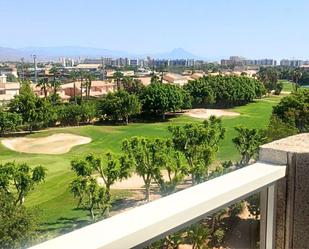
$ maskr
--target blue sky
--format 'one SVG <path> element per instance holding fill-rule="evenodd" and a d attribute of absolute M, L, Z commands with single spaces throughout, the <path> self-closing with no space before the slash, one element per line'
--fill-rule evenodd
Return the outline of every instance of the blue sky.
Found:
<path fill-rule="evenodd" d="M 178 0 L 53 0 L 0 0 L 1 35 L 0 46 L 17 48 L 31 46 L 64 46 L 68 45 L 94 47 L 127 51 L 131 53 L 153 53 L 165 51 L 180 47 L 200 56 L 209 57 L 219 57 L 231 55 L 241 55 L 250 58 L 262 58 L 266 57 L 283 58 L 309 58 L 309 0 Z"/>

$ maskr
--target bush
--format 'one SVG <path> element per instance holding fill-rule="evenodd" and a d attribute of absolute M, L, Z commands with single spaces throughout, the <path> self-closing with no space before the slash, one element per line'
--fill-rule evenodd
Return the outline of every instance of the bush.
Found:
<path fill-rule="evenodd" d="M 280 95 L 281 92 L 283 88 L 283 84 L 284 83 L 281 82 L 277 83 L 276 88 L 274 94 L 276 95 Z"/>
<path fill-rule="evenodd" d="M 0 135 L 4 134 L 2 133 L 8 132 L 15 131 L 18 125 L 19 125 L 22 123 L 22 119 L 20 115 L 16 113 L 12 112 L 5 111 L 0 109 Z"/>
<path fill-rule="evenodd" d="M 37 237 L 38 221 L 38 212 L 30 209 L 22 205 L 15 205 L 15 200 L 6 192 L 0 189 L 0 244 L 0 248 L 6 249 L 19 248 L 25 248 L 31 245 L 31 242 Z"/>
<path fill-rule="evenodd" d="M 266 130 L 265 129 L 265 134 L 264 134 L 267 139 L 268 143 L 269 142 L 277 140 L 290 136 L 294 135 L 298 133 L 298 129 L 295 127 L 295 123 L 291 122 L 284 122 L 279 118 L 275 115 L 272 115 L 270 122 Z"/>
<path fill-rule="evenodd" d="M 57 107 L 57 119 L 60 124 L 64 126 L 69 125 L 78 125 L 81 123 L 88 123 L 92 121 L 97 116 L 97 112 L 96 105 L 93 103 L 84 103 L 80 105 L 71 103 L 69 104 L 64 104 Z"/>
<path fill-rule="evenodd" d="M 291 124 L 298 129 L 299 132 L 305 132 L 309 131 L 309 89 L 299 89 L 298 91 L 294 92 L 288 96 L 282 98 L 278 105 L 273 108 L 273 114 L 283 122 L 289 124 Z"/>
<path fill-rule="evenodd" d="M 214 232 L 213 237 L 214 243 L 216 246 L 217 247 L 221 247 L 223 242 L 224 242 L 225 232 L 222 228 L 219 228 Z"/>

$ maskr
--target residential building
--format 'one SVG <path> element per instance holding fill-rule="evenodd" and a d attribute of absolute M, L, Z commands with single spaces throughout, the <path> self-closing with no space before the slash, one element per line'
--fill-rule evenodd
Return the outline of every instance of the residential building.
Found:
<path fill-rule="evenodd" d="M 129 61 L 129 65 L 133 67 L 138 67 L 139 63 L 139 60 L 137 59 L 130 59 Z"/>
<path fill-rule="evenodd" d="M 182 86 L 188 83 L 188 78 L 179 74 L 169 73 L 165 74 L 164 73 L 163 79 L 165 82 L 177 85 Z"/>
<path fill-rule="evenodd" d="M 276 60 L 272 59 L 266 59 L 268 58 L 262 59 L 247 59 L 243 57 L 235 56 L 230 56 L 230 58 L 228 59 L 222 59 L 221 61 L 221 65 L 230 66 L 276 66 L 277 63 Z"/>
<path fill-rule="evenodd" d="M 101 67 L 101 64 L 79 64 L 74 68 L 82 70 L 94 71 L 98 71 Z"/>
<path fill-rule="evenodd" d="M 300 60 L 294 60 L 282 59 L 280 62 L 280 66 L 298 67 L 302 66 L 304 63 L 304 61 Z"/>
<path fill-rule="evenodd" d="M 19 94 L 20 87 L 20 83 L 7 82 L 6 80 L 6 76 L 5 75 L 1 75 L 0 78 L 0 105 L 1 105 L 8 102 L 14 98 L 14 96 Z"/>

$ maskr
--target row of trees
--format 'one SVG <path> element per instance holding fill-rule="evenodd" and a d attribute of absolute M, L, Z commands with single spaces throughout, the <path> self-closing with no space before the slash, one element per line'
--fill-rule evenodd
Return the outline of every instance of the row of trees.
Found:
<path fill-rule="evenodd" d="M 139 83 L 129 80 L 124 80 L 122 89 L 114 93 L 110 93 L 100 99 L 88 99 L 81 102 L 81 97 L 78 98 L 78 103 L 75 102 L 63 103 L 57 94 L 49 96 L 46 98 L 40 98 L 33 93 L 28 82 L 23 83 L 19 94 L 12 100 L 7 108 L 0 109 L 0 134 L 6 132 L 15 131 L 17 127 L 26 128 L 31 132 L 34 129 L 57 125 L 78 125 L 81 123 L 87 123 L 102 120 L 108 120 L 116 122 L 120 121 L 128 124 L 130 118 L 141 114 L 142 112 L 151 116 L 162 115 L 163 119 L 166 112 L 171 111 L 175 111 L 186 107 L 190 107 L 190 99 L 184 90 L 179 87 L 158 82 L 150 85 L 136 94 L 131 93 L 140 87 Z"/>
<path fill-rule="evenodd" d="M 176 191 L 178 185 L 182 183 L 187 176 L 191 176 L 192 184 L 194 185 L 208 180 L 212 178 L 225 173 L 233 166 L 233 162 L 225 162 L 219 167 L 212 169 L 210 167 L 215 160 L 215 156 L 219 149 L 219 143 L 224 137 L 225 130 L 222 126 L 222 120 L 213 116 L 202 123 L 190 123 L 180 126 L 169 126 L 170 138 L 161 138 L 151 139 L 143 137 L 133 137 L 122 141 L 122 156 L 116 157 L 110 153 L 105 154 L 103 157 L 95 156 L 91 154 L 80 160 L 73 160 L 71 163 L 72 169 L 76 175 L 70 186 L 72 194 L 78 199 L 78 207 L 85 208 L 89 213 L 94 221 L 103 217 L 108 216 L 112 202 L 111 191 L 111 186 L 116 182 L 130 177 L 133 172 L 143 179 L 145 188 L 145 200 L 149 201 L 154 186 L 162 195 L 166 195 Z M 241 127 L 236 128 L 238 134 L 233 141 L 241 156 L 241 160 L 238 164 L 240 167 L 248 165 L 249 161 L 257 155 L 259 145 L 265 140 L 261 133 L 255 129 L 249 129 Z"/>
<path fill-rule="evenodd" d="M 72 70 L 68 76 L 69 80 L 74 83 L 73 84 L 74 88 L 73 95 L 73 99 L 76 104 L 77 102 L 77 97 L 79 97 L 80 102 L 82 102 L 84 98 L 89 99 L 90 97 L 90 90 L 92 85 L 92 81 L 96 78 L 95 77 L 91 72 L 80 70 Z M 45 99 L 49 96 L 57 95 L 57 91 L 58 91 L 62 83 L 62 79 L 63 75 L 61 74 L 60 69 L 56 67 L 52 67 L 50 70 L 51 77 L 46 77 L 40 78 L 36 86 L 40 88 L 43 91 Z M 77 94 L 76 89 L 76 81 L 80 81 L 80 87 L 79 94 Z M 85 96 L 83 95 L 84 93 L 85 91 Z"/>
<path fill-rule="evenodd" d="M 243 77 L 235 76 L 210 76 L 204 77 L 198 80 L 192 81 L 183 87 L 191 96 L 195 105 L 222 106 L 231 106 L 245 104 L 252 101 L 255 98 L 260 98 L 266 93 L 265 88 L 263 84 L 257 80 L 252 78 L 241 76 Z"/>
<path fill-rule="evenodd" d="M 10 103 L 7 108 L 0 109 L 0 135 L 6 132 L 10 132 L 14 131 L 18 128 L 30 130 L 30 132 L 34 129 L 45 128 L 43 127 L 53 126 L 57 124 L 66 125 L 77 125 L 80 123 L 86 123 L 92 121 L 97 116 L 97 111 L 96 104 L 92 102 L 86 102 L 81 104 L 67 103 L 68 104 L 62 103 L 59 99 L 51 98 L 44 99 L 37 96 L 33 93 L 28 83 L 23 83 L 19 93 Z"/>
<path fill-rule="evenodd" d="M 183 88 L 174 85 L 161 83 L 159 79 L 154 78 L 152 83 L 146 87 L 138 80 L 120 75 L 115 75 L 115 80 L 119 90 L 99 99 L 94 99 L 90 98 L 90 91 L 92 76 L 88 76 L 78 72 L 72 72 L 72 77 L 74 84 L 76 79 L 80 80 L 82 87 L 86 87 L 86 96 L 78 96 L 74 95 L 70 103 L 63 103 L 60 99 L 57 93 L 60 84 L 58 71 L 54 68 L 51 72 L 53 76 L 52 79 L 41 79 L 39 84 L 45 94 L 45 98 L 39 98 L 32 92 L 29 82 L 23 82 L 19 94 L 12 100 L 7 109 L 0 109 L 0 132 L 13 131 L 22 124 L 23 128 L 27 127 L 29 131 L 44 127 L 58 125 L 77 125 L 102 120 L 107 120 L 115 122 L 122 122 L 126 124 L 134 117 L 139 118 L 142 113 L 144 118 L 161 116 L 164 120 L 166 112 L 173 112 L 184 109 L 190 108 L 192 101 L 196 105 L 221 105 L 226 106 L 243 104 L 251 101 L 255 98 L 260 97 L 266 92 L 263 86 L 259 81 L 247 77 L 225 76 L 205 77 L 199 80 L 190 82 Z M 51 87 L 53 90 L 53 94 L 47 96 L 47 89 Z"/>
<path fill-rule="evenodd" d="M 147 247 L 148 249 L 167 248 L 177 248 L 182 244 L 188 244 L 192 245 L 192 248 L 212 248 L 214 247 L 219 248 L 224 244 L 225 238 L 227 233 L 231 232 L 231 228 L 238 224 L 240 219 L 239 215 L 243 213 L 245 206 L 255 220 L 259 219 L 260 212 L 259 195 L 256 194 L 244 200 L 236 203 L 215 213 L 206 219 L 204 219 L 195 224 L 190 226 L 175 233 L 171 234 Z M 256 129 L 251 129 L 243 127 L 235 127 L 237 134 L 233 141 L 241 156 L 241 160 L 236 164 L 241 167 L 248 165 L 250 160 L 255 158 L 257 155 L 259 146 L 265 141 L 264 132 Z M 204 180 L 219 176 L 227 172 L 232 170 L 233 163 L 230 161 L 223 162 L 221 167 L 216 169 L 206 178 Z M 252 239 L 258 241 L 258 229 L 255 235 Z M 218 132 L 216 137 L 220 137 L 220 132 Z"/>
<path fill-rule="evenodd" d="M 177 186 L 184 180 L 185 176 L 192 175 L 192 185 L 205 181 L 211 177 L 211 172 L 209 168 L 215 159 L 216 152 L 218 151 L 219 142 L 223 139 L 225 130 L 222 126 L 221 120 L 213 117 L 201 123 L 190 123 L 183 126 L 174 126 L 168 127 L 172 138 L 168 139 L 159 138 L 153 139 L 142 137 L 133 137 L 129 139 L 125 139 L 122 144 L 122 155 L 118 158 L 108 153 L 102 158 L 89 155 L 84 159 L 71 162 L 72 170 L 76 173 L 76 177 L 71 184 L 71 190 L 74 196 L 78 198 L 78 205 L 82 206 L 88 210 L 94 220 L 106 215 L 111 204 L 111 196 L 110 187 L 116 182 L 129 177 L 133 171 L 143 179 L 145 188 L 145 199 L 149 201 L 153 184 L 155 184 L 163 195 L 171 193 L 175 191 Z M 104 181 L 100 183 L 97 179 L 98 177 Z"/>

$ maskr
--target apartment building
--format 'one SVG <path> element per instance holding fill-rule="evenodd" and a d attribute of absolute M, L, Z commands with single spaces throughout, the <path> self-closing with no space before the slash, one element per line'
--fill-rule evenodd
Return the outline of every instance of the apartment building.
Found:
<path fill-rule="evenodd" d="M 304 61 L 300 60 L 294 60 L 282 59 L 280 62 L 280 66 L 298 67 L 301 67 L 304 63 Z"/>
<path fill-rule="evenodd" d="M 276 60 L 272 59 L 264 58 L 266 59 L 247 59 L 243 57 L 235 56 L 230 56 L 230 58 L 228 59 L 222 59 L 221 61 L 221 65 L 230 66 L 276 66 L 277 64 Z"/>
<path fill-rule="evenodd" d="M 0 77 L 0 105 L 1 105 L 8 102 L 14 98 L 14 96 L 19 94 L 20 87 L 20 83 L 7 82 L 6 77 L 7 79 L 6 75 L 2 74 Z"/>

